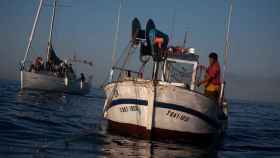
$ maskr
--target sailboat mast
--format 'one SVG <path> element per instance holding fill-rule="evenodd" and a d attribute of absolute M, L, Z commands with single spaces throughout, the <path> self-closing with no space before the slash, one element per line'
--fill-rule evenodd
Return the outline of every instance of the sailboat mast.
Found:
<path fill-rule="evenodd" d="M 48 42 L 51 43 L 52 41 L 52 37 L 54 24 L 55 14 L 56 12 L 57 0 L 54 0 L 53 7 L 53 14 L 52 15 L 50 29 L 49 34 L 49 38 Z"/>
<path fill-rule="evenodd" d="M 52 37 L 54 24 L 55 14 L 56 12 L 57 0 L 54 0 L 53 5 L 53 12 L 51 20 L 50 28 L 49 32 L 48 47 L 48 52 L 49 54 L 49 50 L 51 46 L 52 42 Z M 47 61 L 48 59 L 48 54 L 47 56 Z"/>
<path fill-rule="evenodd" d="M 40 0 L 39 6 L 37 12 L 33 25 L 32 30 L 30 34 L 28 45 L 26 49 L 24 58 L 22 62 L 22 66 L 24 67 L 27 56 L 28 56 L 31 45 L 33 38 L 36 28 L 38 19 L 42 6 L 43 0 Z"/>

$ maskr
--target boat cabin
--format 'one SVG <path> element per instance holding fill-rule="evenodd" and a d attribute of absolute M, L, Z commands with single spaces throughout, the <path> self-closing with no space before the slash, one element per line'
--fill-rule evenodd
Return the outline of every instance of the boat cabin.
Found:
<path fill-rule="evenodd" d="M 197 74 L 198 60 L 199 56 L 195 54 L 194 55 L 194 50 L 193 48 L 189 48 L 190 52 L 183 51 L 185 52 L 181 53 L 174 53 L 170 51 L 170 53 L 168 53 L 168 56 L 164 63 L 163 68 L 161 79 L 162 81 L 171 83 L 172 84 L 178 86 L 187 88 L 191 90 L 195 90 L 195 83 Z"/>

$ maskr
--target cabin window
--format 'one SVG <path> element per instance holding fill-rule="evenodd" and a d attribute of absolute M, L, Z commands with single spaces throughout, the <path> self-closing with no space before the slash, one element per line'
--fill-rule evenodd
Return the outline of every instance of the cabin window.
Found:
<path fill-rule="evenodd" d="M 172 61 L 168 61 L 166 64 L 166 74 L 165 72 L 166 81 L 170 82 L 183 83 L 188 87 L 190 87 L 192 83 L 193 67 L 194 66 L 193 64 L 183 63 Z"/>

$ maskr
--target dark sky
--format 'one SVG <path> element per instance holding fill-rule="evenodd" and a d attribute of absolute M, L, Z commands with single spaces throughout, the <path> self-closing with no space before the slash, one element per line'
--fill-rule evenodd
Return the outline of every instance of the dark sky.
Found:
<path fill-rule="evenodd" d="M 280 51 L 280 0 L 234 0 L 234 4 L 231 29 L 231 51 L 229 57 L 228 78 L 228 95 L 232 98 L 280 102 L 280 71 L 279 67 Z M 224 46 L 225 22 L 228 6 L 228 0 L 143 0 L 139 1 L 133 0 L 126 0 L 123 6 L 120 25 L 120 30 L 117 53 L 119 55 L 128 42 L 130 35 L 131 20 L 136 16 L 141 20 L 143 27 L 149 17 L 153 19 L 161 30 L 170 34 L 174 30 L 174 38 L 173 43 L 182 43 L 184 32 L 188 30 L 191 34 L 188 44 L 196 49 L 201 58 L 201 63 L 207 64 L 207 56 L 209 52 L 214 51 L 219 53 L 222 62 L 222 55 Z M 94 61 L 94 69 L 90 68 L 84 68 L 95 76 L 97 84 L 102 83 L 107 77 L 111 63 L 113 39 L 119 0 L 59 0 L 60 7 L 58 8 L 54 36 L 54 46 L 59 56 L 66 58 L 76 53 L 79 57 L 88 59 Z M 18 64 L 23 58 L 28 38 L 32 25 L 39 0 L 0 0 L 0 40 L 1 44 L 0 51 L 1 55 L 0 62 L 0 78 L 18 80 L 19 78 Z M 48 29 L 50 20 L 51 10 L 48 6 L 53 2 L 50 0 L 45 0 L 39 20 L 38 28 L 36 32 L 32 46 L 30 60 L 35 56 L 45 56 L 48 36 Z M 175 11 L 175 19 L 172 20 Z"/>

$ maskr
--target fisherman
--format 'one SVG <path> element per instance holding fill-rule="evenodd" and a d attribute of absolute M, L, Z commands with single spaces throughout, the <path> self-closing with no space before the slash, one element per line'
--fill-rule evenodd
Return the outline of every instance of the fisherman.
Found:
<path fill-rule="evenodd" d="M 64 73 L 65 75 L 64 70 L 64 64 L 62 61 L 59 65 L 58 70 L 58 77 L 64 77 Z"/>
<path fill-rule="evenodd" d="M 154 41 L 154 42 L 158 47 L 159 48 L 161 49 L 164 41 L 164 39 L 160 37 L 156 37 Z"/>
<path fill-rule="evenodd" d="M 205 96 L 206 96 L 213 99 L 213 100 L 218 101 L 220 90 L 221 81 L 220 80 L 220 65 L 218 60 L 218 56 L 215 52 L 211 52 L 209 55 L 209 65 L 206 71 L 205 79 L 201 81 L 198 81 L 197 86 L 200 86 L 202 83 L 205 87 Z"/>

